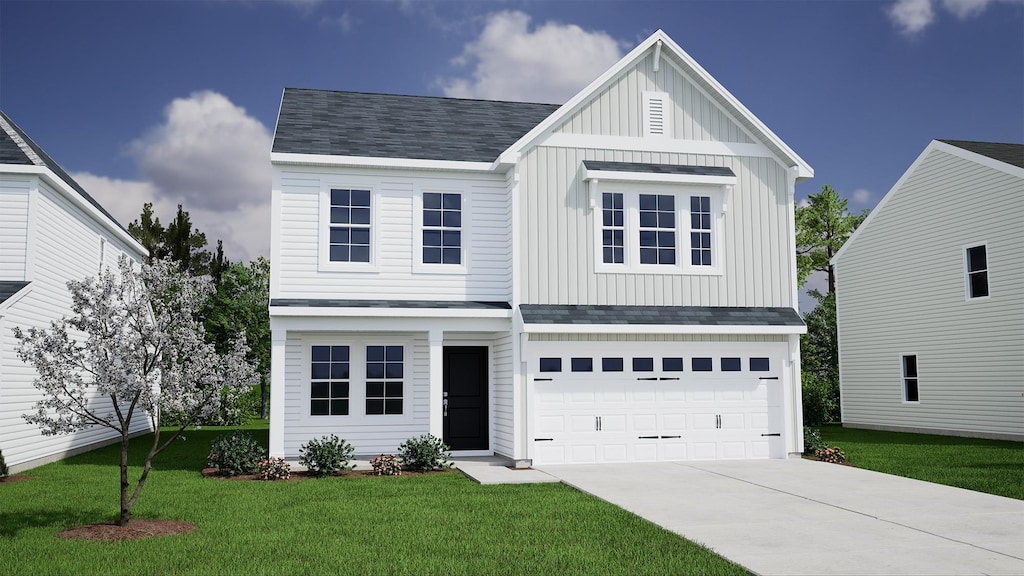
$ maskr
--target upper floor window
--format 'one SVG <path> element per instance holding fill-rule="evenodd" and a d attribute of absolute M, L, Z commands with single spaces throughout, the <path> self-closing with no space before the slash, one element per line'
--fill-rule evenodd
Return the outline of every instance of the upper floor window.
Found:
<path fill-rule="evenodd" d="M 424 264 L 449 264 L 458 265 L 462 264 L 462 195 L 457 193 L 442 193 L 424 192 L 423 200 L 422 260 Z"/>
<path fill-rule="evenodd" d="M 711 221 L 712 217 L 711 208 L 711 200 L 709 196 L 690 196 L 690 230 L 691 266 L 712 266 Z"/>
<path fill-rule="evenodd" d="M 344 189 L 330 189 L 329 258 L 330 262 L 354 262 L 369 263 L 371 259 L 371 194 L 369 190 Z"/>
<path fill-rule="evenodd" d="M 967 299 L 981 298 L 989 296 L 988 268 L 987 259 L 987 249 L 986 245 L 981 245 L 966 248 L 965 258 L 966 268 L 966 277 Z"/>
<path fill-rule="evenodd" d="M 659 264 L 676 265 L 676 247 L 675 196 L 668 194 L 663 195 L 639 194 L 639 255 L 641 264 Z"/>
<path fill-rule="evenodd" d="M 621 264 L 625 262 L 624 248 L 625 220 L 625 213 L 622 193 L 603 193 L 602 198 L 602 257 L 604 263 L 615 264 Z"/>
<path fill-rule="evenodd" d="M 904 402 L 914 403 L 919 402 L 918 377 L 918 371 L 916 355 L 902 355 L 901 358 L 903 397 Z"/>

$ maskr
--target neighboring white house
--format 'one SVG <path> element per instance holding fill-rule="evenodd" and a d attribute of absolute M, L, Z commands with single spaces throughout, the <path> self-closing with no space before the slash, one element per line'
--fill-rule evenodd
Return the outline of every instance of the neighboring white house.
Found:
<path fill-rule="evenodd" d="M 833 259 L 837 278 L 837 306 L 840 359 L 842 418 L 844 426 L 1024 440 L 1024 145 L 945 140 L 931 142 Z"/>
<path fill-rule="evenodd" d="M 103 265 L 116 268 L 120 254 L 140 261 L 147 252 L 119 224 L 5 114 L 0 111 L 0 449 L 12 471 L 18 471 L 89 449 L 119 438 L 108 429 L 95 427 L 69 435 L 43 436 L 37 426 L 26 423 L 21 415 L 35 411 L 34 404 L 42 397 L 32 383 L 37 373 L 17 357 L 13 327 L 47 327 L 51 322 L 71 314 L 71 300 L 66 281 L 97 275 Z M 139 419 L 138 432 L 150 426 L 145 419 Z"/>
<path fill-rule="evenodd" d="M 271 314 L 272 342 L 271 455 L 295 459 L 303 442 L 328 433 L 346 438 L 362 456 L 394 451 L 405 439 L 428 432 L 444 439 L 458 454 L 503 454 L 520 464 L 538 464 L 736 458 L 782 458 L 802 450 L 799 337 L 806 329 L 798 314 L 794 238 L 794 184 L 813 175 L 812 169 L 663 32 L 659 30 L 564 105 L 555 105 L 291 89 L 283 94 L 273 147 Z"/>

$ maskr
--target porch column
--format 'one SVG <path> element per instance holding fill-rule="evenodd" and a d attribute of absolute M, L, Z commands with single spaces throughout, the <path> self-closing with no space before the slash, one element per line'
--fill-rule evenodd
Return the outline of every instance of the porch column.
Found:
<path fill-rule="evenodd" d="M 285 394 L 285 359 L 287 331 L 279 327 L 273 326 L 274 322 L 272 318 L 271 339 L 271 375 L 270 407 L 269 456 L 274 457 L 285 457 L 284 438 Z"/>
<path fill-rule="evenodd" d="M 429 433 L 438 438 L 443 438 L 443 329 L 431 329 L 428 334 L 429 340 Z"/>

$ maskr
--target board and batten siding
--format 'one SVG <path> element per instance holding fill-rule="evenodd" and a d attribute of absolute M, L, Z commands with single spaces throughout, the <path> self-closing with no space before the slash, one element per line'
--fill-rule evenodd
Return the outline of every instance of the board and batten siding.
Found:
<path fill-rule="evenodd" d="M 596 95 L 584 106 L 573 114 L 554 131 L 558 133 L 583 134 L 596 134 L 609 136 L 642 137 L 642 93 L 647 91 L 668 93 L 671 106 L 669 135 L 675 139 L 748 143 L 754 142 L 746 132 L 724 111 L 707 96 L 691 79 L 668 60 L 663 59 L 658 71 L 653 70 L 653 56 L 647 56 Z"/>
<path fill-rule="evenodd" d="M 0 175 L 0 280 L 23 281 L 26 276 L 26 254 L 28 231 L 28 215 L 30 178 L 7 175 Z"/>
<path fill-rule="evenodd" d="M 791 268 L 789 213 L 793 208 L 787 197 L 787 169 L 771 158 L 716 156 L 537 146 L 524 155 L 520 170 L 520 204 L 523 221 L 520 239 L 523 257 L 523 302 L 541 304 L 746 306 L 759 307 L 773 306 L 794 307 Z M 730 167 L 738 178 L 728 198 L 722 234 L 718 239 L 722 275 L 681 274 L 595 273 L 595 224 L 600 226 L 600 207 L 591 209 L 589 184 L 581 167 L 584 160 Z M 680 234 L 681 256 L 688 256 L 688 235 Z"/>
<path fill-rule="evenodd" d="M 511 206 L 504 174 L 470 175 L 433 172 L 378 171 L 354 169 L 312 168 L 303 169 L 275 167 L 280 188 L 273 193 L 280 196 L 279 243 L 273 247 L 272 298 L 322 298 L 507 301 L 511 298 Z M 376 194 L 376 221 L 381 228 L 374 233 L 374 242 L 380 242 L 378 270 L 371 272 L 320 271 L 318 258 L 320 234 L 326 233 L 326 226 L 319 222 L 321 192 L 327 186 L 371 186 Z M 471 219 L 463 222 L 463 235 L 470 245 L 467 274 L 422 273 L 413 270 L 419 255 L 415 254 L 414 229 L 414 194 L 423 190 L 454 190 L 463 192 Z"/>
<path fill-rule="evenodd" d="M 356 455 L 374 455 L 397 452 L 399 445 L 406 440 L 429 432 L 429 346 L 426 333 L 349 332 L 335 333 L 289 332 L 286 339 L 285 366 L 284 450 L 286 459 L 297 460 L 301 446 L 310 440 L 332 433 L 352 444 Z M 404 400 L 403 410 L 412 410 L 411 418 L 391 418 L 384 416 L 350 418 L 346 416 L 310 416 L 309 391 L 310 384 L 309 350 L 312 345 L 335 343 L 340 336 L 349 342 L 370 341 L 377 343 L 390 341 L 406 344 L 403 388 Z M 361 415 L 364 407 L 350 403 L 350 415 Z M 354 387 L 365 386 L 365 382 L 352 378 L 350 382 L 350 394 Z"/>
<path fill-rule="evenodd" d="M 1024 198 L 1024 180 L 935 149 L 891 195 L 837 261 L 839 332 L 843 423 L 1024 437 Z M 987 244 L 990 298 L 966 300 L 964 248 Z M 917 354 L 920 403 L 902 403 L 901 354 Z"/>
<path fill-rule="evenodd" d="M 43 436 L 37 426 L 26 423 L 21 415 L 34 411 L 33 406 L 41 397 L 33 382 L 36 376 L 34 369 L 21 361 L 14 350 L 18 343 L 13 333 L 13 327 L 18 326 L 24 330 L 31 327 L 46 328 L 53 321 L 72 314 L 70 295 L 66 287 L 66 282 L 97 275 L 100 267 L 100 238 L 106 238 L 106 247 L 104 257 L 107 265 L 116 267 L 118 257 L 129 250 L 126 246 L 95 223 L 81 210 L 40 180 L 36 180 L 38 187 L 31 190 L 33 215 L 28 240 L 31 245 L 30 288 L 27 294 L 10 307 L 0 321 L 0 445 L 8 464 L 20 470 L 22 463 L 41 461 L 89 446 L 115 440 L 119 437 L 109 429 L 94 427 L 67 435 Z M 151 429 L 149 419 L 141 411 L 134 420 L 131 433 L 143 432 Z"/>

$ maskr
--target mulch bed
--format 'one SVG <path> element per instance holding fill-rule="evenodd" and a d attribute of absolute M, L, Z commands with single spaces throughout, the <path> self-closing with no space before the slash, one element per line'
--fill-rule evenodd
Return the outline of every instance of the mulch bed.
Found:
<path fill-rule="evenodd" d="M 118 525 L 114 522 L 91 524 L 74 527 L 58 533 L 58 537 L 66 539 L 78 539 L 100 541 L 132 540 L 136 539 L 184 534 L 190 533 L 197 528 L 193 523 L 169 520 L 133 519 L 124 527 Z"/>
<path fill-rule="evenodd" d="M 257 474 L 231 476 L 226 476 L 220 475 L 217 468 L 204 468 L 201 473 L 204 477 L 235 481 L 263 481 Z M 335 473 L 329 477 L 378 477 L 373 470 L 350 470 Z M 402 471 L 401 476 L 422 476 L 452 473 L 455 469 L 451 469 L 437 470 L 425 472 Z M 304 471 L 293 471 L 287 481 L 290 482 L 317 478 Z"/>
<path fill-rule="evenodd" d="M 11 484 L 16 483 L 21 481 L 30 480 L 31 476 L 20 474 L 16 475 L 12 475 L 0 478 L 0 484 Z"/>

